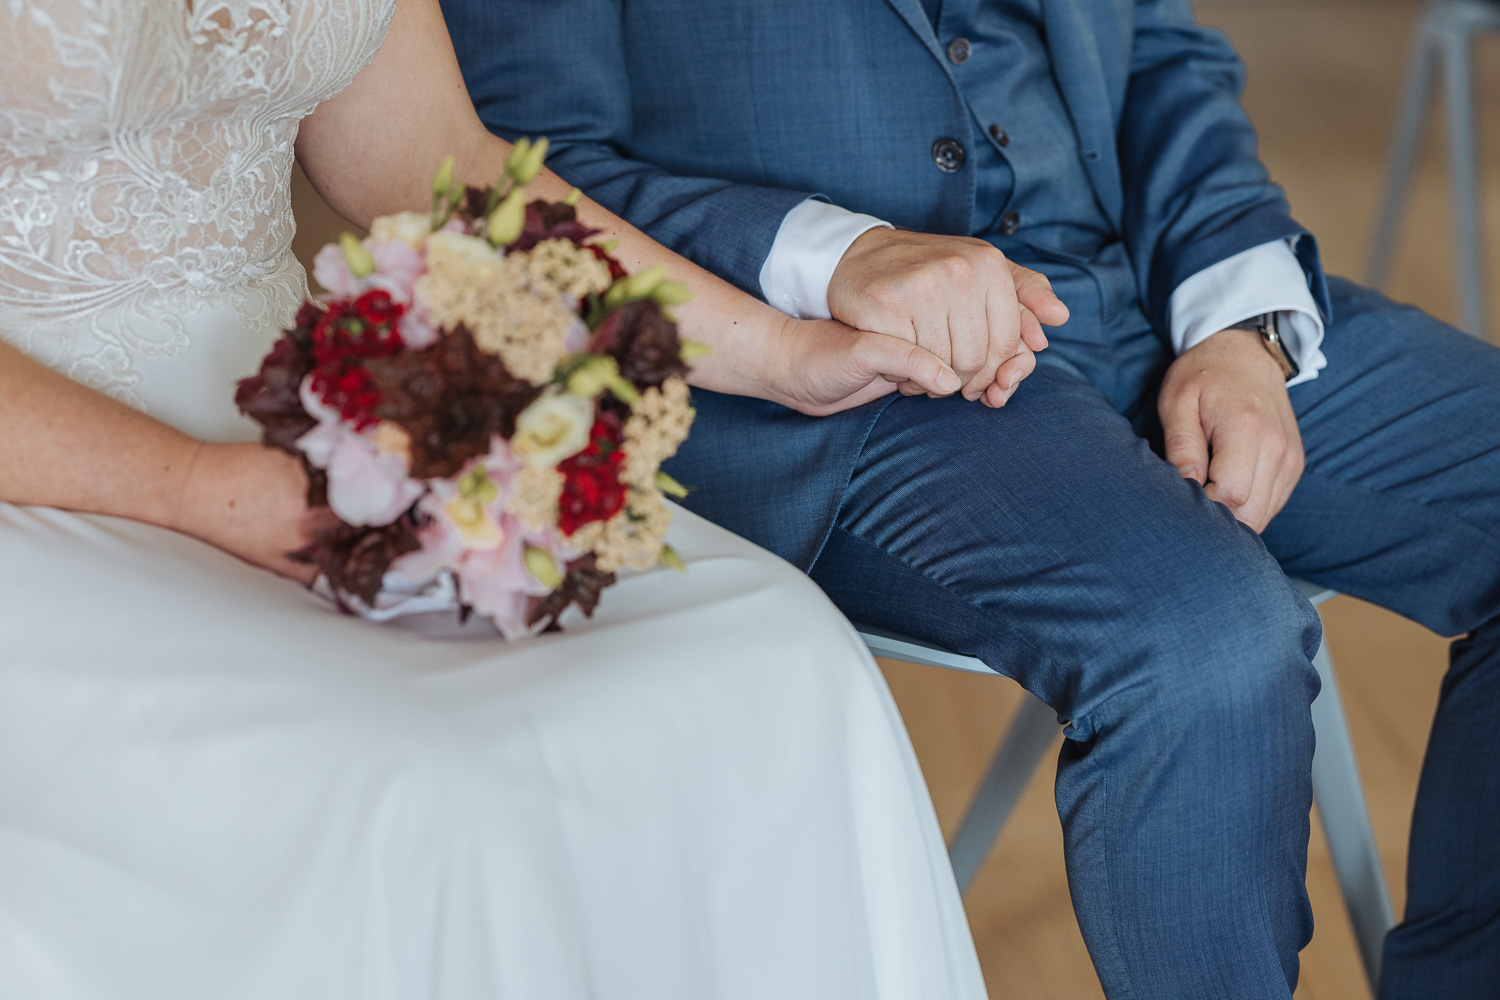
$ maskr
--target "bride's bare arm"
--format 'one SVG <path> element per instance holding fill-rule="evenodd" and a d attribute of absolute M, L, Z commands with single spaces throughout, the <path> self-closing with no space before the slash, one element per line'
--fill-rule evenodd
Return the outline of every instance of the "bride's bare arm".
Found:
<path fill-rule="evenodd" d="M 386 39 L 376 58 L 343 93 L 321 105 L 302 125 L 297 144 L 298 157 L 313 184 L 336 211 L 361 227 L 378 215 L 426 206 L 433 174 L 448 153 L 457 156 L 457 176 L 472 183 L 490 183 L 499 177 L 511 145 L 487 132 L 471 105 L 437 0 L 400 0 Z M 932 394 L 949 394 L 961 384 L 958 376 L 934 355 L 896 338 L 856 331 L 834 322 L 809 323 L 792 320 L 668 250 L 586 198 L 578 206 L 582 218 L 621 244 L 615 254 L 632 270 L 665 261 L 673 278 L 689 285 L 696 298 L 673 310 L 686 337 L 711 345 L 713 353 L 696 364 L 691 381 L 701 387 L 773 400 L 816 415 L 856 405 L 892 391 L 896 382 L 911 380 Z M 539 198 L 562 199 L 571 187 L 548 170 L 530 188 Z"/>
<path fill-rule="evenodd" d="M 323 517 L 305 509 L 306 481 L 299 462 L 288 455 L 254 444 L 208 445 L 44 367 L 0 339 L 0 422 L 7 430 L 0 438 L 0 501 L 53 507 L 125 517 L 188 533 L 256 564 L 304 581 L 312 579 L 310 567 L 290 561 L 285 554 L 304 547 Z"/>

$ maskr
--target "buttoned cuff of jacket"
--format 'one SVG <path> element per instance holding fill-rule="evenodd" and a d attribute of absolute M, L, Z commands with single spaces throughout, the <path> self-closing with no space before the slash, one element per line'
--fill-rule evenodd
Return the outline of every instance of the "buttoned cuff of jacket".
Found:
<path fill-rule="evenodd" d="M 821 200 L 810 198 L 801 202 L 785 216 L 760 273 L 760 283 L 764 300 L 785 314 L 802 319 L 829 319 L 828 290 L 832 277 L 844 254 L 856 239 L 871 229 L 881 227 L 892 228 L 890 224 L 872 216 L 852 212 Z"/>
<path fill-rule="evenodd" d="M 1234 255 L 1187 278 L 1173 291 L 1169 306 L 1169 328 L 1173 346 L 1178 355 L 1234 324 L 1268 312 L 1278 313 L 1278 327 L 1289 355 L 1297 361 L 1299 373 L 1287 383 L 1292 386 L 1315 378 L 1327 362 L 1320 349 L 1325 328 L 1305 273 L 1294 251 L 1294 240 L 1275 240 Z"/>

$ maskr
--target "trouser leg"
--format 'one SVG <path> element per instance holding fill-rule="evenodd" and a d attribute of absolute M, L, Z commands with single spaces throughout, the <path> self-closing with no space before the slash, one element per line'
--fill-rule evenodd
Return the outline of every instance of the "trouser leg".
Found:
<path fill-rule="evenodd" d="M 1307 453 L 1307 471 L 1286 508 L 1265 533 L 1267 545 L 1289 571 L 1392 609 L 1443 634 L 1465 634 L 1454 646 L 1421 776 L 1411 835 L 1405 920 L 1387 939 L 1380 990 L 1383 1000 L 1467 1000 L 1500 996 L 1500 352 L 1419 312 L 1343 281 L 1333 281 L 1334 315 L 1323 348 L 1330 364 L 1317 380 L 1291 389 Z M 1347 657 L 1339 659 L 1340 671 L 1356 672 L 1361 664 Z"/>
<path fill-rule="evenodd" d="M 1076 913 L 1108 997 L 1289 997 L 1296 981 L 1298 952 L 1312 932 L 1304 884 L 1310 803 L 1311 701 L 1318 686 L 1309 662 L 1319 638 L 1318 620 L 1256 538 L 1153 454 L 1085 380 L 1050 364 L 1039 369 L 1004 410 L 994 411 L 956 401 L 902 398 L 883 411 L 863 449 L 833 533 L 811 572 L 851 618 L 891 627 L 972 653 L 1046 700 L 1068 724 L 1056 789 Z"/>

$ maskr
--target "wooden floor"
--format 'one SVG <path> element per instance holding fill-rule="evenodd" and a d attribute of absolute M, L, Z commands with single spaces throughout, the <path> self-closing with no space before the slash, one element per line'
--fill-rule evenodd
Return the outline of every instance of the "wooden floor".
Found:
<path fill-rule="evenodd" d="M 1262 135 L 1262 154 L 1276 180 L 1286 188 L 1296 216 L 1318 235 L 1329 271 L 1357 277 L 1363 270 L 1416 5 L 1401 3 L 1207 0 L 1198 4 L 1200 19 L 1223 29 L 1239 47 L 1250 68 L 1246 104 Z M 1324 617 L 1389 883 L 1399 912 L 1404 895 L 1405 851 L 1416 781 L 1446 656 L 1447 642 L 1382 610 L 1341 596 L 1323 607 Z M 1071 911 L 1062 862 L 1060 828 L 1050 793 L 1055 767 L 1050 761 L 1035 778 L 966 902 L 990 994 L 998 1000 L 1082 1000 L 1102 996 Z M 1020 695 L 1011 682 L 885 662 L 886 673 L 909 727 L 945 831 L 951 834 Z M 1447 320 L 1456 315 L 1441 125 L 1431 130 L 1389 292 Z M 1317 923 L 1314 940 L 1304 953 L 1298 1000 L 1363 1000 L 1368 996 L 1321 832 L 1315 825 L 1310 853 L 1309 887 Z M 1487 228 L 1492 247 L 1500 243 L 1500 44 L 1483 44 L 1479 51 L 1486 143 Z M 1490 302 L 1490 329 L 1500 331 L 1500 302 Z M 1500 269 L 1489 267 L 1490 286 L 1500 289 Z"/>
<path fill-rule="evenodd" d="M 1297 217 L 1318 235 L 1329 271 L 1356 277 L 1362 272 L 1412 25 L 1419 7 L 1409 2 L 1273 0 L 1203 0 L 1199 18 L 1226 31 L 1244 54 L 1250 70 L 1246 104 L 1262 135 L 1264 160 L 1288 193 Z M 1446 642 L 1379 609 L 1339 597 L 1323 610 L 1393 896 L 1401 906 L 1408 821 L 1423 749 L 1446 653 Z M 1050 794 L 1053 767 L 1038 773 L 966 902 L 990 993 L 997 1000 L 1083 1000 L 1101 995 L 1070 908 L 1062 864 L 1060 831 Z M 951 833 L 1020 695 L 1009 681 L 885 663 L 887 675 L 903 712 L 945 830 Z M 1455 314 L 1441 128 L 1434 128 L 1419 173 L 1389 292 L 1450 321 Z M 1316 936 L 1305 954 L 1299 1000 L 1362 1000 L 1367 996 L 1321 834 L 1315 827 L 1309 881 L 1317 922 Z M 299 176 L 295 190 L 299 227 L 295 248 L 304 260 L 342 227 Z M 1500 100 L 1481 104 L 1486 150 L 1487 227 L 1492 244 L 1500 243 Z M 1500 43 L 1480 46 L 1481 93 L 1500 97 Z M 1491 329 L 1500 331 L 1500 300 L 1491 307 Z"/>

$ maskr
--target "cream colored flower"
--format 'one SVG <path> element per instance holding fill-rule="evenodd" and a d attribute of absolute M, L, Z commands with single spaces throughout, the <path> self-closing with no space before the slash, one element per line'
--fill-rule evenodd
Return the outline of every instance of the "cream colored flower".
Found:
<path fill-rule="evenodd" d="M 566 351 L 566 338 L 576 316 L 556 294 L 539 294 L 528 288 L 525 258 L 520 254 L 501 259 L 485 240 L 449 232 L 439 232 L 427 241 L 428 269 L 415 288 L 437 327 L 452 329 L 461 323 L 467 326 L 480 349 L 499 357 L 511 373 L 536 385 L 547 384 Z"/>
<path fill-rule="evenodd" d="M 570 240 L 555 238 L 541 241 L 528 252 L 508 255 L 507 260 L 518 258 L 524 260 L 527 281 L 531 288 L 539 293 L 550 292 L 566 300 L 576 300 L 590 293 L 601 293 L 610 287 L 611 281 L 608 267 L 591 252 L 580 247 Z"/>
<path fill-rule="evenodd" d="M 483 466 L 477 466 L 457 480 L 457 495 L 443 507 L 443 511 L 452 524 L 467 548 L 481 550 L 491 550 L 499 547 L 505 539 L 502 529 L 488 508 L 498 498 L 499 490 Z"/>
<path fill-rule="evenodd" d="M 400 240 L 415 248 L 422 248 L 432 234 L 430 220 L 428 214 L 413 212 L 399 212 L 391 215 L 379 217 L 372 221 L 370 230 L 372 239 L 380 241 L 389 241 Z"/>
<path fill-rule="evenodd" d="M 690 392 L 683 379 L 674 376 L 666 380 L 660 388 L 647 388 L 632 407 L 630 416 L 624 425 L 622 446 L 625 458 L 621 472 L 621 480 L 642 490 L 654 489 L 656 473 L 661 463 L 672 456 L 688 435 L 695 412 L 689 404 Z"/>
<path fill-rule="evenodd" d="M 444 230 L 431 234 L 427 240 L 428 264 L 430 271 L 451 267 L 469 267 L 497 271 L 503 269 L 503 259 L 486 240 L 463 233 Z"/>
<path fill-rule="evenodd" d="M 565 479 L 564 475 L 555 468 L 536 466 L 523 468 L 513 476 L 510 482 L 510 492 L 505 504 L 505 509 L 518 518 L 528 530 L 538 531 L 556 524 L 559 516 L 559 501 Z"/>
<path fill-rule="evenodd" d="M 568 539 L 574 546 L 595 553 L 597 568 L 603 572 L 615 572 L 624 567 L 643 570 L 655 567 L 660 560 L 663 545 L 672 517 L 672 511 L 657 491 L 631 489 L 625 507 L 613 517 L 603 522 L 592 522 L 581 527 Z"/>
<path fill-rule="evenodd" d="M 559 387 L 550 387 L 518 415 L 514 434 L 510 443 L 512 451 L 529 466 L 552 468 L 565 459 L 581 451 L 588 443 L 589 433 L 594 421 L 594 405 L 592 400 L 581 397 Z"/>

